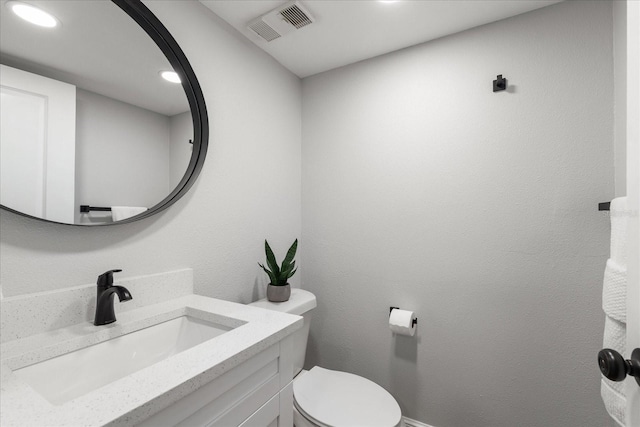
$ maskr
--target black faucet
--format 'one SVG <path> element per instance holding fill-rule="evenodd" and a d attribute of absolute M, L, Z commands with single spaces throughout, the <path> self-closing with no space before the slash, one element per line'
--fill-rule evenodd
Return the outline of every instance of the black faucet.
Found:
<path fill-rule="evenodd" d="M 125 287 L 119 286 L 113 286 L 113 273 L 120 272 L 123 270 L 117 269 L 106 272 L 98 277 L 97 282 L 97 291 L 96 310 L 94 324 L 96 326 L 109 324 L 116 321 L 114 310 L 114 302 L 113 293 L 117 294 L 121 303 L 133 299 L 130 293 Z"/>

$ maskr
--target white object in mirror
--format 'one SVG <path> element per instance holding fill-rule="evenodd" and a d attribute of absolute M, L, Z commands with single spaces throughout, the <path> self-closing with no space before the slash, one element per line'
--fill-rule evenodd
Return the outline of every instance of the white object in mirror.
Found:
<path fill-rule="evenodd" d="M 1 100 L 0 105 L 0 162 L 0 199 L 2 205 L 11 206 L 30 215 L 58 222 L 74 222 L 75 160 L 76 90 L 75 86 L 6 66 L 0 65 Z"/>

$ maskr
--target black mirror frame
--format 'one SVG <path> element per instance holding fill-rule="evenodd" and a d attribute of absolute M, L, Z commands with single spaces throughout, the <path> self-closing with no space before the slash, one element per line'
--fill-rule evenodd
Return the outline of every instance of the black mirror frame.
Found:
<path fill-rule="evenodd" d="M 179 183 L 168 196 L 145 212 L 130 218 L 115 222 L 96 224 L 72 224 L 53 221 L 37 217 L 0 205 L 2 209 L 30 218 L 46 222 L 74 226 L 89 227 L 108 226 L 131 223 L 151 216 L 169 207 L 187 193 L 197 178 L 203 166 L 208 147 L 208 140 L 209 132 L 207 111 L 203 93 L 195 74 L 186 56 L 176 41 L 165 27 L 153 13 L 139 0 L 110 0 L 131 17 L 154 41 L 164 54 L 175 71 L 180 77 L 191 111 L 194 135 L 192 155 L 187 170 Z"/>

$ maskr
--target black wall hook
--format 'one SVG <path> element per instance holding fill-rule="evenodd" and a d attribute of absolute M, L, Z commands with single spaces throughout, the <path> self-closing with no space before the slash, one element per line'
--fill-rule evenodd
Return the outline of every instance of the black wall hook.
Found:
<path fill-rule="evenodd" d="M 502 75 L 497 75 L 497 79 L 493 81 L 493 92 L 497 92 L 499 91 L 506 90 L 507 84 L 507 79 L 502 77 Z"/>

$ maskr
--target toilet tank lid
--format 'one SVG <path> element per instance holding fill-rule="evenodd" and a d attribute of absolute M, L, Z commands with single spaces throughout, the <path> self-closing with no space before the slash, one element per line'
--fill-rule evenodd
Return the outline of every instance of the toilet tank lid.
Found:
<path fill-rule="evenodd" d="M 292 288 L 290 299 L 287 301 L 278 303 L 269 301 L 265 298 L 249 304 L 249 305 L 272 310 L 298 315 L 302 315 L 309 311 L 317 306 L 315 295 L 308 291 L 302 289 Z"/>

